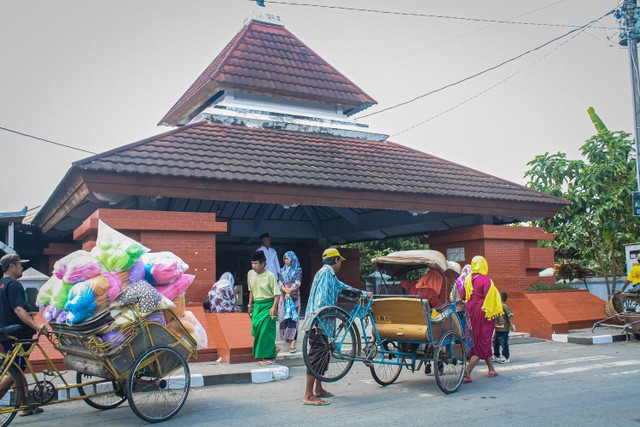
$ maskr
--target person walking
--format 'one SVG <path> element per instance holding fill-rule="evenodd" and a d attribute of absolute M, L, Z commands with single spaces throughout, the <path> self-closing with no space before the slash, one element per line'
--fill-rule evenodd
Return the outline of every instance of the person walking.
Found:
<path fill-rule="evenodd" d="M 504 312 L 496 318 L 495 333 L 493 339 L 493 353 L 494 355 L 493 360 L 499 363 L 510 363 L 509 334 L 511 330 L 515 331 L 515 325 L 513 322 L 514 314 L 507 305 L 506 302 L 508 298 L 508 293 L 504 291 L 500 293 Z M 500 356 L 500 347 L 502 347 L 502 356 Z"/>
<path fill-rule="evenodd" d="M 314 277 L 306 310 L 305 319 L 302 326 L 302 330 L 309 332 L 309 346 L 311 350 L 308 355 L 309 360 L 326 360 L 326 365 L 320 371 L 326 372 L 329 361 L 324 352 L 327 338 L 319 328 L 311 328 L 314 319 L 323 307 L 336 305 L 340 292 L 346 289 L 354 291 L 371 298 L 374 293 L 366 292 L 354 288 L 340 281 L 336 276 L 345 258 L 341 256 L 337 248 L 328 248 L 322 254 L 323 265 Z M 323 388 L 321 380 L 314 377 L 308 368 L 307 370 L 305 394 L 304 393 L 303 405 L 322 406 L 330 403 L 323 399 L 335 396 Z"/>
<path fill-rule="evenodd" d="M 278 279 L 280 271 L 280 267 L 278 255 L 276 250 L 271 247 L 271 241 L 269 233 L 264 233 L 259 236 L 261 242 L 261 246 L 256 250 L 260 250 L 264 252 L 266 260 L 266 269 L 274 274 Z"/>
<path fill-rule="evenodd" d="M 293 354 L 297 352 L 296 344 L 298 331 L 298 316 L 300 312 L 300 289 L 302 278 L 302 271 L 297 255 L 292 251 L 287 251 L 283 257 L 284 267 L 280 270 L 279 285 L 281 292 L 278 309 L 278 314 L 280 337 L 290 344 L 290 353 Z"/>
<path fill-rule="evenodd" d="M 5 327 L 13 325 L 21 325 L 20 329 L 11 335 L 19 339 L 30 339 L 39 328 L 26 309 L 27 303 L 24 289 L 21 283 L 17 281 L 23 274 L 23 264 L 30 260 L 23 260 L 16 254 L 8 254 L 0 258 L 0 266 L 4 275 L 0 281 L 0 327 Z M 27 416 L 43 412 L 43 409 L 36 406 L 29 406 L 26 389 L 27 382 L 23 373 L 25 388 L 23 392 L 21 405 L 28 407 L 23 411 L 19 412 L 19 416 Z M 11 377 L 7 375 L 0 380 L 0 398 L 4 396 L 13 385 Z M 5 354 L 14 349 L 15 342 L 9 340 L 0 342 Z M 17 357 L 16 362 L 24 372 L 27 366 L 26 361 L 23 357 Z"/>
<path fill-rule="evenodd" d="M 488 265 L 486 259 L 481 256 L 476 256 L 472 259 L 471 268 L 471 274 L 466 277 L 464 285 L 466 308 L 466 317 L 469 317 L 475 345 L 470 350 L 468 363 L 464 377 L 463 382 L 468 383 L 472 382 L 471 375 L 474 368 L 480 360 L 484 360 L 489 369 L 488 376 L 490 378 L 497 376 L 492 359 L 492 338 L 495 327 L 495 317 L 503 313 L 502 305 L 499 293 L 492 281 L 488 276 Z"/>
<path fill-rule="evenodd" d="M 277 352 L 275 343 L 276 333 L 276 319 L 278 304 L 280 297 L 280 291 L 275 275 L 266 269 L 266 259 L 263 251 L 257 250 L 251 256 L 251 262 L 252 270 L 248 272 L 247 279 L 249 294 L 248 312 L 252 319 L 252 336 L 254 337 L 253 352 L 253 357 L 264 359 L 259 363 L 263 365 L 274 365 Z"/>

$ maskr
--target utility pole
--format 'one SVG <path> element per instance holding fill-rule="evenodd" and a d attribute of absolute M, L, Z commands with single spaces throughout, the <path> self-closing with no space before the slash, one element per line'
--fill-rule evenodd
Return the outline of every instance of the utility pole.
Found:
<path fill-rule="evenodd" d="M 628 49 L 631 73 L 631 78 L 634 113 L 634 132 L 636 156 L 637 189 L 640 193 L 640 104 L 639 73 L 637 47 L 638 39 L 638 32 L 636 27 L 638 19 L 637 14 L 637 0 L 625 0 L 621 10 L 619 12 L 618 16 L 626 21 L 624 27 L 621 31 L 620 40 L 621 45 L 626 45 Z"/>

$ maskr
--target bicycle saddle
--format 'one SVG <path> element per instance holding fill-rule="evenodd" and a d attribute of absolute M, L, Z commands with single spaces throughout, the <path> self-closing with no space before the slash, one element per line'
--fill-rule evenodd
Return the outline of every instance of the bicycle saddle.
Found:
<path fill-rule="evenodd" d="M 21 329 L 21 325 L 16 324 L 4 327 L 0 327 L 0 337 L 10 335 L 15 332 Z"/>

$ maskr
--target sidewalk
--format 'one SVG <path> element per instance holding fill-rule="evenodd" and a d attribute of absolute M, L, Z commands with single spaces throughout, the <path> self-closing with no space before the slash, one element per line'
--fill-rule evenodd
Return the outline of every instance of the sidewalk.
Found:
<path fill-rule="evenodd" d="M 572 330 L 565 334 L 553 334 L 552 339 L 553 341 L 587 345 L 606 344 L 614 342 L 628 341 L 636 339 L 633 333 L 629 332 L 623 334 L 622 332 L 623 326 L 617 325 L 604 324 L 592 330 L 589 328 Z"/>

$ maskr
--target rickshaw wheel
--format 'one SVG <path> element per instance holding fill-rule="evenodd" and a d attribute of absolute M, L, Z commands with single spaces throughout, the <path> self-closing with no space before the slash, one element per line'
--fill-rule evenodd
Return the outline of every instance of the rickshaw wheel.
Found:
<path fill-rule="evenodd" d="M 305 364 L 312 375 L 324 382 L 334 382 L 344 377 L 352 367 L 356 353 L 357 341 L 356 334 L 353 328 L 349 326 L 349 317 L 337 308 L 331 307 L 320 312 L 312 322 L 310 330 L 305 333 L 303 340 L 303 355 Z M 315 335 L 311 338 L 312 331 L 321 331 L 319 335 Z"/>
<path fill-rule="evenodd" d="M 17 413 L 17 408 L 19 408 L 21 404 L 24 384 L 24 380 L 19 368 L 15 365 L 11 365 L 6 374 L 12 379 L 13 385 L 7 392 L 2 400 L 0 400 L 0 417 L 1 427 L 4 427 L 9 425 L 15 417 Z"/>
<path fill-rule="evenodd" d="M 190 387 L 190 372 L 187 362 L 178 352 L 171 348 L 158 346 L 148 350 L 137 358 L 129 374 L 127 385 L 127 395 L 131 409 L 140 418 L 151 423 L 166 421 L 175 415 L 183 406 L 187 398 Z"/>
<path fill-rule="evenodd" d="M 458 333 L 453 330 L 448 330 L 443 334 L 434 350 L 434 354 L 433 365 L 439 367 L 435 371 L 436 381 L 439 387 L 444 393 L 449 394 L 457 391 L 461 384 L 466 367 L 466 359 L 465 344 L 463 339 Z"/>
<path fill-rule="evenodd" d="M 96 385 L 97 392 L 113 390 L 113 393 L 99 396 L 83 398 L 85 403 L 94 408 L 102 410 L 106 410 L 115 408 L 121 405 L 127 399 L 123 388 L 116 381 L 105 379 L 97 384 Z M 80 385 L 77 388 L 80 395 L 83 396 L 94 394 L 92 386 L 87 386 L 86 390 L 82 383 L 94 381 L 102 377 L 95 377 L 90 375 L 77 372 L 76 379 L 76 383 Z"/>
<path fill-rule="evenodd" d="M 379 384 L 383 386 L 390 385 L 396 381 L 400 374 L 403 366 L 399 364 L 385 364 L 376 362 L 377 356 L 370 367 L 372 378 Z M 396 353 L 400 351 L 400 350 L 396 342 L 385 342 L 382 347 L 386 350 Z M 391 354 L 386 354 L 382 353 L 382 359 L 387 362 L 399 362 L 398 356 Z"/>

